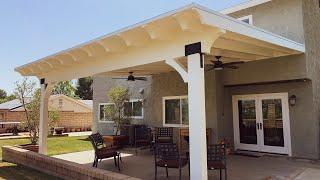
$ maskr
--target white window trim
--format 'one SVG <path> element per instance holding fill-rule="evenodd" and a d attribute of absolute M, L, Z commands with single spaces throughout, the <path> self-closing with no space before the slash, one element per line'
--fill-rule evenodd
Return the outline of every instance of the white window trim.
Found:
<path fill-rule="evenodd" d="M 163 110 L 162 108 L 163 114 L 163 127 L 180 127 L 182 128 L 189 127 L 189 125 L 186 125 L 182 124 L 182 111 L 181 100 L 180 103 L 180 115 L 181 119 L 180 120 L 180 124 L 166 124 L 165 121 L 165 102 L 166 100 L 175 99 L 186 99 L 189 97 L 186 95 L 182 95 L 184 96 L 167 96 L 162 98 L 163 100 L 162 105 L 163 103 Z"/>
<path fill-rule="evenodd" d="M 244 16 L 237 19 L 241 21 L 242 21 L 246 19 L 249 19 L 249 24 L 252 25 L 253 25 L 253 16 L 251 15 L 247 15 L 249 16 Z"/>
<path fill-rule="evenodd" d="M 142 102 L 142 115 L 140 116 L 130 116 L 130 118 L 137 119 L 143 119 L 144 117 L 144 110 L 143 103 L 143 99 L 130 99 L 128 102 L 132 103 L 132 107 L 133 105 L 132 101 L 133 102 Z"/>
<path fill-rule="evenodd" d="M 98 108 L 98 122 L 101 123 L 114 123 L 114 121 L 106 120 L 101 120 L 100 117 L 100 112 L 101 114 L 100 110 L 100 106 L 103 105 L 111 105 L 115 103 L 99 103 Z"/>

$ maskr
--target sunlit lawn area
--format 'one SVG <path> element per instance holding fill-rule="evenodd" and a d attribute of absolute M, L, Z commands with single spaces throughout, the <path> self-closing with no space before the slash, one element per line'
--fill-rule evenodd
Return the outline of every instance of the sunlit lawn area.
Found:
<path fill-rule="evenodd" d="M 78 137 L 52 137 L 48 138 L 48 154 L 49 156 L 66 153 L 84 151 L 93 149 L 90 142 L 87 138 L 87 136 L 80 136 Z M 15 145 L 19 145 L 26 144 L 30 143 L 29 139 L 25 138 L 21 139 L 10 139 L 0 140 L 0 147 L 8 145 L 12 146 Z M 2 149 L 0 149 L 0 157 L 2 160 Z"/>

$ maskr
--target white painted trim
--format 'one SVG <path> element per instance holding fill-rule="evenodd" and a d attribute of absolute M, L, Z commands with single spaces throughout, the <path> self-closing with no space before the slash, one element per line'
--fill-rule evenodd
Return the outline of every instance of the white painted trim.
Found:
<path fill-rule="evenodd" d="M 114 121 L 109 121 L 107 120 L 108 121 L 102 120 L 100 118 L 100 106 L 103 105 L 111 105 L 115 103 L 99 103 L 98 106 L 98 123 L 114 123 Z"/>
<path fill-rule="evenodd" d="M 163 126 L 166 127 L 178 127 L 182 128 L 185 127 L 189 127 L 189 125 L 186 125 L 182 124 L 182 113 L 181 100 L 183 99 L 187 99 L 188 97 L 187 95 L 183 95 L 181 96 L 167 96 L 162 98 L 162 114 Z M 180 100 L 180 124 L 166 124 L 165 121 L 165 101 L 167 100 Z"/>
<path fill-rule="evenodd" d="M 249 19 L 249 24 L 252 25 L 253 25 L 253 16 L 251 15 L 247 15 L 249 16 L 244 16 L 237 19 L 244 22 L 244 20 Z"/>
<path fill-rule="evenodd" d="M 233 117 L 234 137 L 234 141 L 235 149 L 240 149 L 258 151 L 275 153 L 292 155 L 291 137 L 290 126 L 289 106 L 288 99 L 288 93 L 267 93 L 265 94 L 256 94 L 240 95 L 236 95 L 232 96 L 233 112 Z M 284 147 L 268 146 L 263 144 L 263 131 L 257 132 L 257 141 L 258 139 L 257 145 L 243 144 L 240 143 L 239 123 L 238 110 L 238 106 L 237 104 L 238 100 L 255 100 L 256 108 L 256 121 L 263 124 L 262 111 L 262 106 L 261 102 L 265 99 L 273 99 L 278 98 L 282 100 L 282 112 L 284 140 Z"/>
<path fill-rule="evenodd" d="M 273 1 L 271 0 L 252 0 L 242 3 L 236 5 L 222 10 L 221 9 L 220 13 L 225 14 L 229 14 L 240 11 L 246 9 L 253 7 L 269 2 Z"/>
<path fill-rule="evenodd" d="M 177 71 L 180 75 L 185 83 L 189 82 L 188 81 L 188 75 L 187 68 L 177 60 L 175 59 L 169 59 L 171 60 L 166 60 L 165 62 Z"/>

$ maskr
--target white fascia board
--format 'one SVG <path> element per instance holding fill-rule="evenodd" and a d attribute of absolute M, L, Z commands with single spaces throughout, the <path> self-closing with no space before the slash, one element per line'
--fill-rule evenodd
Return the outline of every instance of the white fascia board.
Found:
<path fill-rule="evenodd" d="M 273 1 L 271 0 L 251 0 L 228 8 L 221 10 L 220 13 L 225 14 L 229 14 L 240 11 L 246 9 L 253 7 L 269 2 Z"/>

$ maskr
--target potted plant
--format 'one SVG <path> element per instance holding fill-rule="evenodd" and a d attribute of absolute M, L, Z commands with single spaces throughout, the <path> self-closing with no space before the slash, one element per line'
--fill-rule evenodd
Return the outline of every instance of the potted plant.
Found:
<path fill-rule="evenodd" d="M 128 136 L 120 135 L 120 130 L 121 126 L 125 125 L 130 123 L 130 115 L 127 114 L 129 113 L 125 113 L 125 105 L 129 100 L 129 90 L 126 88 L 118 87 L 114 87 L 107 93 L 109 100 L 109 102 L 113 104 L 112 105 L 106 106 L 104 110 L 107 118 L 113 121 L 115 126 L 114 135 L 109 136 L 105 136 L 105 141 L 112 143 L 114 145 L 118 146 L 122 146 L 126 144 L 128 140 Z"/>

